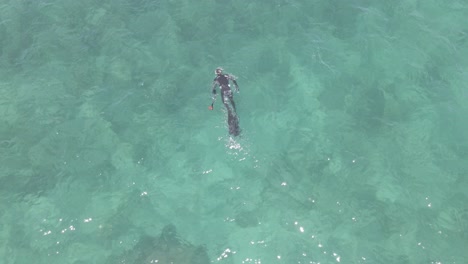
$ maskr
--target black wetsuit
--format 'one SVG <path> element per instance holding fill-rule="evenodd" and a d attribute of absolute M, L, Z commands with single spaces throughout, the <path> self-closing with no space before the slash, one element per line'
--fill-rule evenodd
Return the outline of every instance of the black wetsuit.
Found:
<path fill-rule="evenodd" d="M 213 81 L 212 90 L 213 96 L 216 96 L 216 86 L 219 86 L 221 90 L 221 95 L 222 101 L 228 112 L 228 116 L 229 134 L 236 136 L 240 134 L 240 130 L 238 120 L 235 103 L 233 99 L 233 94 L 229 84 L 229 79 L 233 82 L 235 86 L 237 91 L 239 91 L 238 85 L 236 81 L 234 76 L 227 74 L 217 74 L 216 78 Z"/>
<path fill-rule="evenodd" d="M 212 89 L 213 95 L 216 95 L 216 86 L 219 86 L 221 90 L 221 95 L 222 101 L 228 111 L 230 108 L 229 102 L 231 104 L 234 111 L 234 113 L 236 113 L 236 109 L 231 88 L 230 89 L 229 80 L 233 82 L 236 87 L 237 91 L 239 90 L 237 83 L 235 79 L 232 75 L 226 74 L 218 74 L 214 80 L 213 81 Z"/>

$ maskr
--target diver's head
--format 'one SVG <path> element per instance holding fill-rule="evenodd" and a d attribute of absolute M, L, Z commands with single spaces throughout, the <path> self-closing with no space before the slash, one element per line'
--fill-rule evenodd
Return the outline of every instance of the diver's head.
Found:
<path fill-rule="evenodd" d="M 219 67 L 218 66 L 215 70 L 215 74 L 217 75 L 221 75 L 223 72 L 223 68 Z"/>

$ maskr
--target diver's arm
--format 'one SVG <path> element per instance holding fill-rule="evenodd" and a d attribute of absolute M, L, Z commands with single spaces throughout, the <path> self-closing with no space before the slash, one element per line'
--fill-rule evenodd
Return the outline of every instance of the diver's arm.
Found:
<path fill-rule="evenodd" d="M 214 100 L 216 97 L 216 87 L 218 84 L 218 83 L 215 79 L 212 84 L 212 93 L 213 95 L 212 96 Z"/>
<path fill-rule="evenodd" d="M 228 74 L 228 78 L 232 81 L 236 88 L 236 91 L 239 92 L 239 88 L 236 80 L 236 77 L 232 75 Z"/>
<path fill-rule="evenodd" d="M 237 83 L 236 80 L 232 80 L 232 81 L 234 84 L 236 88 L 236 91 L 239 92 L 239 88 Z"/>

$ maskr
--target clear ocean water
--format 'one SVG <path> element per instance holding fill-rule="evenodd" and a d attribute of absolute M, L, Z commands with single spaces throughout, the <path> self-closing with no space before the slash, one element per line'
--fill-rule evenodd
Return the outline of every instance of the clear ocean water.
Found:
<path fill-rule="evenodd" d="M 195 252 L 208 257 L 208 263 L 285 263 L 399 263 L 468 263 L 468 2 L 464 0 L 443 1 L 427 0 L 377 1 L 363 0 L 271 0 L 267 1 L 221 0 L 190 1 L 186 0 L 1 0 L 0 5 L 0 264 L 39 263 L 172 263 L 207 264 L 189 254 Z M 238 77 L 240 92 L 234 94 L 242 131 L 241 137 L 229 137 L 224 108 L 219 97 L 211 112 L 211 83 L 217 66 Z M 175 228 L 170 239 L 162 230 L 169 225 Z"/>

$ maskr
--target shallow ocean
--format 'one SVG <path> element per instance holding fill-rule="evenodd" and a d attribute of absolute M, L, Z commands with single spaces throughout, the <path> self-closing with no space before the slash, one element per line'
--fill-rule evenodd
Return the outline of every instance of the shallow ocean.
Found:
<path fill-rule="evenodd" d="M 203 255 L 212 263 L 310 263 L 392 263 L 463 264 L 468 260 L 468 55 L 467 0 L 442 1 L 292 0 L 252 1 L 232 0 L 102 0 L 3 0 L 0 6 L 0 264 L 38 263 L 165 263 L 204 264 Z M 219 96 L 210 112 L 213 71 L 218 65 L 237 77 L 241 93 L 234 93 L 242 133 L 237 137 L 229 137 L 225 111 Z"/>

